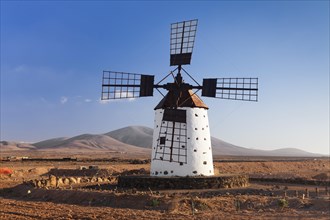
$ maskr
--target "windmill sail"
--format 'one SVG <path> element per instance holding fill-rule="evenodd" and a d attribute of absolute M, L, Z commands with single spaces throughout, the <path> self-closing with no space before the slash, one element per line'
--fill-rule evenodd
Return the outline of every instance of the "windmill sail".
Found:
<path fill-rule="evenodd" d="M 202 96 L 209 97 L 224 99 L 238 100 L 249 101 L 258 101 L 258 78 L 215 78 L 213 79 L 203 79 Z"/>
<path fill-rule="evenodd" d="M 170 53 L 170 65 L 172 66 L 179 65 L 183 65 L 190 64 L 192 54 L 193 50 L 198 20 L 196 19 L 194 20 L 184 21 L 171 24 L 171 30 Z"/>
<path fill-rule="evenodd" d="M 101 99 L 103 100 L 116 99 L 135 98 L 149 96 L 153 96 L 154 75 L 147 75 L 132 73 L 121 72 L 109 71 L 103 71 L 102 86 L 102 92 Z"/>

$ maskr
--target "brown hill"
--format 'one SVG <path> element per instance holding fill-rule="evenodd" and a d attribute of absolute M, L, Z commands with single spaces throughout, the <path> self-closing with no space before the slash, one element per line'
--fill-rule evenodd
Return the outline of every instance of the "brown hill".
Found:
<path fill-rule="evenodd" d="M 19 151 L 34 150 L 36 147 L 29 143 L 25 143 L 10 141 L 0 141 L 0 152 L 9 151 Z"/>
<path fill-rule="evenodd" d="M 56 138 L 43 141 L 32 144 L 25 144 L 14 142 L 10 142 L 2 141 L 0 150 L 3 151 L 32 150 L 43 151 L 66 152 L 91 152 L 114 151 L 123 153 L 140 154 L 150 154 L 152 143 L 153 133 L 153 129 L 142 126 L 129 126 L 103 134 L 84 134 L 70 138 Z M 213 154 L 217 156 L 279 156 L 308 157 L 312 157 L 325 156 L 323 155 L 310 153 L 305 151 L 294 148 L 284 148 L 270 151 L 253 149 L 246 148 L 234 145 L 213 137 L 211 139 Z"/>
<path fill-rule="evenodd" d="M 265 150 L 251 149 L 238 146 L 228 143 L 215 137 L 211 137 L 211 140 L 213 155 L 222 156 L 281 156 L 308 157 L 312 157 L 323 156 L 323 155 L 307 152 L 299 149 L 293 148 L 285 148 L 274 150 Z M 147 148 L 151 148 L 152 144 L 153 133 L 153 129 L 147 127 L 139 126 L 128 126 L 105 134 L 122 142 L 137 146 L 139 146 Z"/>
<path fill-rule="evenodd" d="M 130 127 L 126 127 L 109 132 L 104 135 L 106 135 L 124 143 L 128 144 L 145 148 L 150 148 L 151 150 L 152 145 L 153 129 L 143 126 L 128 126 Z"/>
<path fill-rule="evenodd" d="M 115 139 L 105 135 L 84 134 L 70 138 L 57 138 L 35 143 L 33 144 L 36 148 L 36 150 L 51 151 L 80 151 L 78 152 L 85 151 L 113 151 L 129 153 L 148 153 L 151 151 L 148 149 L 144 149 L 140 147 L 130 145 L 119 141 Z"/>

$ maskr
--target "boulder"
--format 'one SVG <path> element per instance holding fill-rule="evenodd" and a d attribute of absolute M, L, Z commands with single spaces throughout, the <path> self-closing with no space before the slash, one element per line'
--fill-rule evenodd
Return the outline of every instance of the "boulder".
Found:
<path fill-rule="evenodd" d="M 39 180 L 36 181 L 36 186 L 39 188 L 41 188 L 43 184 L 41 184 L 43 183 Z"/>
<path fill-rule="evenodd" d="M 56 176 L 52 175 L 50 175 L 49 179 L 49 183 L 51 187 L 56 187 L 57 183 Z"/>
<path fill-rule="evenodd" d="M 70 184 L 76 184 L 77 182 L 76 178 L 72 177 L 69 178 Z"/>
<path fill-rule="evenodd" d="M 57 181 L 57 187 L 63 186 L 64 185 L 63 180 L 62 178 L 58 178 Z"/>
<path fill-rule="evenodd" d="M 64 185 L 69 185 L 70 184 L 70 180 L 67 178 L 66 177 L 63 181 Z"/>

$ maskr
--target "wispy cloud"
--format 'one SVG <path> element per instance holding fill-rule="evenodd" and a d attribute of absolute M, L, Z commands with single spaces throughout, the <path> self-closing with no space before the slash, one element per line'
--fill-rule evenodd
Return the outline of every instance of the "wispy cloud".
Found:
<path fill-rule="evenodd" d="M 64 104 L 68 102 L 68 97 L 64 96 L 62 96 L 60 100 L 61 104 Z"/>
<path fill-rule="evenodd" d="M 92 101 L 92 100 L 87 98 L 88 99 L 83 100 L 88 103 Z"/>

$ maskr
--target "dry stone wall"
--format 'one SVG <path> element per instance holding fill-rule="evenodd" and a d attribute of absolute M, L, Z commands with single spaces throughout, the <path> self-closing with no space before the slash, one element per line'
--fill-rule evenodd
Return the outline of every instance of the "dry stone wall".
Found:
<path fill-rule="evenodd" d="M 103 183 L 105 182 L 112 183 L 116 181 L 116 177 L 111 176 L 109 177 L 57 177 L 53 175 L 51 175 L 47 178 L 37 179 L 27 181 L 24 183 L 40 188 L 59 188 L 64 187 L 71 186 L 75 184 L 88 183 Z"/>
<path fill-rule="evenodd" d="M 142 176 L 118 176 L 118 186 L 127 188 L 154 189 L 196 189 L 219 188 L 224 188 L 245 187 L 249 185 L 249 179 L 247 175 L 230 175 L 226 176 L 214 176 L 208 177 L 204 176 L 190 177 L 164 177 Z"/>

